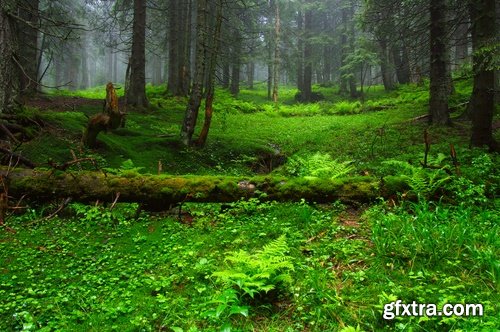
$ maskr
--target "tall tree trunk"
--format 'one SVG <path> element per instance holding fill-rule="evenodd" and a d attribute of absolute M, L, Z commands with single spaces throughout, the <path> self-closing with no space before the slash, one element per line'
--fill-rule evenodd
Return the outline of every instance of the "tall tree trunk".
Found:
<path fill-rule="evenodd" d="M 15 100 L 17 99 L 19 92 L 18 65 L 15 63 L 14 58 L 18 48 L 15 23 L 13 19 L 9 15 L 11 12 L 17 5 L 15 0 L 2 0 L 0 3 L 0 113 L 10 113 L 15 107 Z"/>
<path fill-rule="evenodd" d="M 191 145 L 192 141 L 192 137 L 194 132 L 201 102 L 205 70 L 205 36 L 206 20 L 207 0 L 198 0 L 197 5 L 196 44 L 196 53 L 194 78 L 189 101 L 185 113 L 183 124 L 180 135 L 182 143 L 187 146 Z"/>
<path fill-rule="evenodd" d="M 130 84 L 129 88 L 126 92 L 127 105 L 140 108 L 148 107 L 148 101 L 146 97 L 145 86 L 145 40 L 146 18 L 146 4 L 145 0 L 134 0 L 134 14 L 133 25 L 132 48 L 132 52 L 130 60 Z"/>
<path fill-rule="evenodd" d="M 106 76 L 105 80 L 109 82 L 109 81 L 113 81 L 113 50 L 111 46 L 110 46 L 106 48 Z M 109 41 L 110 45 L 112 43 L 111 38 Z"/>
<path fill-rule="evenodd" d="M 348 35 L 349 42 L 349 46 L 351 50 L 355 50 L 355 32 L 354 7 L 354 2 L 351 0 L 349 10 L 349 19 L 348 19 L 350 23 L 349 30 L 349 37 Z M 350 73 L 349 84 L 350 97 L 352 98 L 356 98 L 358 97 L 358 93 L 356 85 L 355 73 L 352 69 Z"/>
<path fill-rule="evenodd" d="M 347 26 L 348 22 L 348 8 L 344 6 L 341 9 L 342 24 L 341 33 L 341 48 L 341 66 L 345 66 L 346 63 L 347 51 L 349 47 L 348 42 L 348 30 Z M 348 81 L 345 75 L 346 73 L 341 69 L 340 86 L 340 94 L 347 94 L 348 90 L 347 81 Z"/>
<path fill-rule="evenodd" d="M 493 68 L 489 65 L 495 55 L 492 51 L 485 51 L 484 48 L 493 45 L 495 41 L 496 35 L 495 12 L 495 0 L 476 0 L 474 1 L 469 1 L 469 9 L 472 27 L 473 62 L 474 80 L 473 92 L 470 100 L 472 121 L 472 126 L 471 145 L 476 146 L 489 146 L 491 150 L 498 150 L 499 146 L 494 140 L 492 133 L 492 121 L 495 107 L 494 98 L 495 73 Z"/>
<path fill-rule="evenodd" d="M 273 102 L 277 103 L 278 101 L 279 77 L 280 63 L 280 32 L 281 26 L 280 19 L 279 2 L 276 0 L 274 1 L 275 11 L 275 36 L 274 40 L 275 48 L 274 52 L 273 75 L 273 85 L 272 98 Z"/>
<path fill-rule="evenodd" d="M 204 123 L 196 144 L 201 147 L 205 145 L 208 134 L 210 128 L 213 111 L 213 103 L 215 92 L 215 74 L 217 65 L 217 61 L 220 45 L 220 40 L 222 21 L 223 17 L 222 12 L 222 0 L 217 0 L 217 15 L 211 45 L 213 45 L 211 49 L 209 50 L 210 56 L 209 64 L 207 69 L 208 73 L 208 83 L 205 101 L 205 114 Z"/>
<path fill-rule="evenodd" d="M 254 87 L 254 79 L 255 67 L 255 63 L 252 61 L 247 64 L 247 83 L 248 89 L 253 89 Z"/>
<path fill-rule="evenodd" d="M 237 96 L 240 90 L 240 76 L 241 64 L 242 38 L 241 33 L 238 28 L 235 28 L 233 33 L 234 39 L 233 44 L 232 63 L 231 78 L 230 91 L 233 96 Z"/>
<path fill-rule="evenodd" d="M 469 30 L 469 26 L 468 22 L 459 22 L 454 34 L 455 45 L 454 62 L 455 67 L 460 66 L 469 56 L 468 52 L 469 44 L 468 36 Z"/>
<path fill-rule="evenodd" d="M 117 50 L 113 52 L 113 69 L 112 82 L 118 82 L 118 50 Z"/>
<path fill-rule="evenodd" d="M 406 84 L 410 83 L 410 74 L 409 59 L 407 50 L 405 46 L 393 45 L 392 48 L 392 52 L 395 65 L 397 79 L 400 84 Z"/>
<path fill-rule="evenodd" d="M 169 45 L 168 50 L 168 71 L 167 88 L 168 92 L 174 95 L 178 95 L 179 91 L 180 90 L 178 86 L 179 82 L 178 58 L 179 48 L 178 50 L 180 36 L 180 32 L 178 30 L 178 26 L 177 22 L 179 19 L 179 11 L 178 0 L 169 0 L 169 24 L 168 41 Z"/>
<path fill-rule="evenodd" d="M 297 87 L 301 94 L 303 94 L 304 86 L 304 35 L 303 18 L 303 14 L 300 9 L 297 16 L 297 25 L 298 29 L 297 46 L 298 50 L 297 63 Z"/>
<path fill-rule="evenodd" d="M 448 101 L 450 90 L 448 76 L 449 76 L 448 69 L 449 58 L 447 50 L 446 33 L 447 35 L 446 20 L 446 0 L 429 0 L 430 12 L 430 95 L 429 106 L 430 122 L 436 124 L 445 125 L 450 124 L 448 105 Z"/>
<path fill-rule="evenodd" d="M 309 8 L 305 10 L 304 19 L 304 29 L 305 34 L 304 39 L 305 39 L 304 46 L 304 62 L 303 85 L 303 89 L 301 92 L 301 102 L 310 102 L 312 98 L 312 55 L 313 55 L 311 42 L 313 26 L 313 11 Z"/>
<path fill-rule="evenodd" d="M 226 59 L 223 65 L 222 72 L 222 79 L 221 84 L 224 89 L 228 89 L 230 85 L 230 64 L 228 60 Z"/>
<path fill-rule="evenodd" d="M 191 49 L 190 45 L 191 25 L 191 5 L 192 1 L 178 0 L 169 0 L 169 54 L 168 77 L 168 83 L 167 90 L 172 94 L 176 96 L 185 96 L 189 94 L 190 76 L 190 54 Z"/>
<path fill-rule="evenodd" d="M 191 7 L 192 2 L 188 0 L 180 3 L 184 3 L 183 8 L 183 27 L 182 29 L 183 35 L 181 48 L 182 52 L 182 57 L 180 63 L 180 75 L 179 73 L 180 82 L 179 84 L 181 89 L 180 94 L 185 96 L 189 94 L 190 80 L 190 46 L 191 24 Z"/>
<path fill-rule="evenodd" d="M 81 78 L 79 88 L 81 89 L 85 89 L 90 87 L 90 77 L 88 59 L 88 49 L 87 51 L 88 38 L 87 33 L 84 33 L 82 38 L 81 49 Z"/>
<path fill-rule="evenodd" d="M 66 67 L 65 71 L 67 75 L 67 81 L 69 84 L 69 90 L 76 90 L 79 85 L 78 73 L 79 74 L 78 70 L 81 66 L 80 60 L 77 54 L 78 43 L 75 41 L 68 47 L 66 61 L 65 65 Z"/>
<path fill-rule="evenodd" d="M 388 50 L 387 41 L 384 36 L 379 40 L 380 52 L 380 61 L 381 59 L 380 66 L 382 79 L 385 91 L 389 91 L 394 90 L 395 88 L 391 66 L 390 58 L 388 54 Z"/>
<path fill-rule="evenodd" d="M 19 86 L 21 95 L 28 96 L 35 94 L 38 90 L 38 32 L 36 28 L 39 23 L 39 0 L 34 0 L 30 1 L 25 1 L 19 9 L 19 15 L 23 21 L 18 21 L 18 44 L 20 45 L 19 50 L 19 63 L 22 68 L 20 78 L 20 82 Z"/>

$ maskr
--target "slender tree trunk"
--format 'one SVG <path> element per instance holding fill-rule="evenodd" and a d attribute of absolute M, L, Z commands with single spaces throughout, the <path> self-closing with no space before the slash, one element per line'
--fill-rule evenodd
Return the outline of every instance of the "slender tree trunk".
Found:
<path fill-rule="evenodd" d="M 113 81 L 113 50 L 111 46 L 110 46 L 106 48 L 106 59 L 106 81 Z M 110 45 L 112 43 L 111 38 L 109 41 Z"/>
<path fill-rule="evenodd" d="M 208 83 L 205 101 L 205 117 L 203 126 L 197 141 L 197 145 L 201 147 L 205 145 L 208 134 L 210 128 L 213 111 L 213 103 L 215 92 L 215 75 L 220 44 L 220 40 L 222 21 L 222 0 L 218 0 L 217 5 L 217 15 L 214 33 L 213 31 L 212 47 L 210 50 L 210 60 L 208 68 Z"/>
<path fill-rule="evenodd" d="M 181 90 L 180 94 L 185 96 L 189 94 L 190 78 L 190 46 L 191 24 L 191 1 L 183 1 L 180 3 L 185 3 L 183 6 L 183 27 L 182 29 L 183 35 L 181 48 L 182 52 L 182 57 L 180 63 L 180 72 L 179 76 L 180 80 L 179 85 Z"/>
<path fill-rule="evenodd" d="M 113 52 L 113 69 L 112 82 L 118 82 L 118 50 L 117 50 Z"/>
<path fill-rule="evenodd" d="M 15 100 L 17 99 L 19 92 L 18 65 L 15 63 L 14 58 L 18 48 L 15 23 L 9 15 L 10 11 L 16 8 L 16 0 L 2 0 L 0 3 L 0 113 L 10 113 L 15 107 Z"/>
<path fill-rule="evenodd" d="M 195 66 L 194 79 L 188 104 L 186 110 L 182 128 L 180 133 L 182 143 L 187 146 L 191 145 L 193 133 L 195 128 L 202 96 L 205 68 L 205 36 L 206 20 L 207 0 L 198 0 L 197 5 L 196 51 Z"/>
<path fill-rule="evenodd" d="M 449 58 L 447 50 L 446 33 L 446 0 L 429 0 L 430 12 L 430 95 L 429 106 L 430 122 L 435 124 L 444 125 L 450 124 L 448 105 L 448 100 L 450 91 L 448 77 L 448 66 Z"/>
<path fill-rule="evenodd" d="M 233 52 L 232 57 L 233 57 L 232 61 L 231 80 L 230 91 L 233 96 L 237 96 L 240 90 L 240 78 L 241 62 L 242 40 L 241 32 L 235 27 L 233 34 L 234 38 L 233 45 Z"/>
<path fill-rule="evenodd" d="M 495 55 L 492 51 L 479 51 L 486 47 L 491 46 L 495 41 L 496 35 L 495 12 L 495 0 L 476 0 L 469 2 L 469 9 L 472 25 L 472 41 L 474 53 L 473 58 L 474 82 L 473 92 L 470 100 L 472 121 L 472 126 L 471 145 L 476 146 L 489 146 L 491 150 L 498 151 L 499 147 L 492 134 L 492 123 L 495 105 L 494 98 L 495 73 L 493 68 L 489 65 Z"/>
<path fill-rule="evenodd" d="M 381 58 L 380 66 L 382 79 L 385 91 L 390 91 L 395 89 L 395 86 L 391 69 L 390 59 L 388 55 L 388 50 L 387 41 L 384 36 L 383 38 L 379 40 L 380 50 L 380 60 Z"/>
<path fill-rule="evenodd" d="M 355 27 L 354 10 L 355 12 L 354 6 L 354 2 L 351 0 L 348 15 L 349 13 L 349 19 L 348 19 L 350 23 L 349 30 L 349 37 L 348 35 L 349 42 L 349 46 L 351 50 L 355 50 L 355 38 L 356 38 L 355 34 L 356 32 Z M 358 97 L 358 93 L 356 85 L 356 76 L 354 70 L 351 70 L 350 75 L 349 81 L 349 85 L 350 97 L 352 98 L 356 98 Z"/>
<path fill-rule="evenodd" d="M 179 52 L 178 47 L 180 38 L 179 34 L 177 21 L 179 17 L 179 11 L 178 0 L 169 0 L 169 26 L 168 41 L 169 45 L 168 58 L 168 73 L 167 88 L 168 92 L 174 95 L 177 95 L 179 90 L 178 83 L 179 83 L 178 58 L 178 54 Z"/>
<path fill-rule="evenodd" d="M 304 40 L 305 38 L 304 47 L 304 62 L 303 85 L 303 89 L 301 92 L 301 102 L 310 102 L 312 98 L 312 55 L 313 55 L 311 42 L 310 41 L 313 31 L 313 11 L 309 8 L 305 11 L 304 18 L 304 27 L 305 33 Z"/>
<path fill-rule="evenodd" d="M 348 30 L 347 26 L 348 22 L 348 9 L 344 6 L 341 10 L 342 23 L 341 34 L 341 51 L 340 49 L 341 55 L 341 66 L 344 66 L 346 61 L 347 51 L 349 47 L 348 40 Z M 347 94 L 348 90 L 347 81 L 348 81 L 345 75 L 346 73 L 341 69 L 340 86 L 340 94 Z"/>
<path fill-rule="evenodd" d="M 275 10 L 275 38 L 274 42 L 275 46 L 274 54 L 273 73 L 273 87 L 272 98 L 273 102 L 277 103 L 278 101 L 279 80 L 280 60 L 280 30 L 281 28 L 279 6 L 279 2 L 275 0 L 274 2 Z"/>
<path fill-rule="evenodd" d="M 410 75 L 409 60 L 407 51 L 405 46 L 393 45 L 392 50 L 393 57 L 396 69 L 396 74 L 399 84 L 408 84 L 410 81 Z"/>
<path fill-rule="evenodd" d="M 304 85 L 304 35 L 303 18 L 303 14 L 300 9 L 297 16 L 298 33 L 297 48 L 298 48 L 297 65 L 297 87 L 302 96 L 303 95 Z"/>
<path fill-rule="evenodd" d="M 145 86 L 145 40 L 146 18 L 146 4 L 145 0 L 134 0 L 134 16 L 133 25 L 132 48 L 132 52 L 130 60 L 130 84 L 129 88 L 126 92 L 127 105 L 140 108 L 148 107 L 148 101 L 146 97 Z"/>
<path fill-rule="evenodd" d="M 78 86 L 82 89 L 85 89 L 90 87 L 90 76 L 89 72 L 88 55 L 87 45 L 88 39 L 87 33 L 84 33 L 82 38 L 81 49 L 81 75 L 80 86 Z"/>
<path fill-rule="evenodd" d="M 20 72 L 20 94 L 24 96 L 29 96 L 35 94 L 38 90 L 38 46 L 38 32 L 35 27 L 39 25 L 39 0 L 34 0 L 27 2 L 23 2 L 22 5 L 19 9 L 19 16 L 25 21 L 30 23 L 21 22 L 23 21 L 18 22 L 18 31 L 19 57 L 18 56 L 19 64 L 22 68 Z"/>
<path fill-rule="evenodd" d="M 468 58 L 469 54 L 468 50 L 469 46 L 468 34 L 469 32 L 469 24 L 466 22 L 459 22 L 454 34 L 455 45 L 454 62 L 455 67 L 459 66 Z"/>
<path fill-rule="evenodd" d="M 167 90 L 172 94 L 176 96 L 185 96 L 189 94 L 190 77 L 191 39 L 191 8 L 192 1 L 178 0 L 169 0 L 169 54 L 168 77 L 168 83 Z"/>
<path fill-rule="evenodd" d="M 248 89 L 253 89 L 254 87 L 254 81 L 255 63 L 253 62 L 249 62 L 247 65 L 247 81 Z"/>
<path fill-rule="evenodd" d="M 224 89 L 228 89 L 230 84 L 230 65 L 228 59 L 226 59 L 223 65 L 222 72 L 222 77 L 221 84 Z"/>

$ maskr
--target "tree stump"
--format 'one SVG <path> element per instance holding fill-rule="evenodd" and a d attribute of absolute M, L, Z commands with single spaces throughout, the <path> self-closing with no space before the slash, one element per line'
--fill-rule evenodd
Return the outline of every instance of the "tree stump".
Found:
<path fill-rule="evenodd" d="M 104 107 L 104 112 L 97 114 L 90 118 L 82 139 L 84 145 L 88 147 L 95 147 L 98 134 L 103 131 L 113 130 L 124 126 L 125 114 L 124 112 L 119 111 L 118 104 L 118 99 L 115 88 L 111 82 L 109 82 L 106 87 L 106 97 Z"/>

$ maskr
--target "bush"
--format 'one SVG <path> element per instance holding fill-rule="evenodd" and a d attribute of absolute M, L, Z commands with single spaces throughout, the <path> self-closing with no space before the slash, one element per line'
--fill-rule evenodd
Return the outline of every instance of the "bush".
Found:
<path fill-rule="evenodd" d="M 335 104 L 334 103 L 333 109 L 334 113 L 344 115 L 355 114 L 359 114 L 362 110 L 362 106 L 360 102 L 359 101 L 353 102 L 346 101 L 342 101 Z"/>

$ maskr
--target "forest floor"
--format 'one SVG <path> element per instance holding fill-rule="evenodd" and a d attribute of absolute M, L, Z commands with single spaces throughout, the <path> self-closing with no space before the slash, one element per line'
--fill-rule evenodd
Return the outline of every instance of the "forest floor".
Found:
<path fill-rule="evenodd" d="M 306 105 L 293 103 L 294 89 L 282 88 L 280 105 L 267 102 L 264 88 L 242 91 L 237 100 L 221 89 L 217 93 L 213 123 L 205 149 L 182 147 L 178 139 L 186 99 L 164 97 L 164 87 L 147 87 L 151 108 L 140 112 L 128 111 L 125 128 L 99 135 L 96 150 L 81 148 L 80 137 L 89 117 L 102 110 L 103 86 L 88 91 L 62 92 L 30 102 L 22 114 L 39 118 L 44 125 L 34 129 L 33 138 L 19 145 L 17 152 L 46 168 L 49 159 L 62 164 L 74 156 L 95 158 L 100 168 L 120 174 L 157 174 L 160 160 L 163 174 L 218 175 L 252 175 L 256 173 L 318 180 L 337 177 L 401 175 L 406 179 L 409 190 L 388 199 L 365 203 L 266 202 L 263 196 L 228 204 L 188 204 L 157 214 L 140 211 L 138 204 L 86 205 L 74 201 L 55 215 L 62 202 L 27 206 L 24 213 L 9 213 L 5 228 L 0 229 L 0 331 L 350 331 L 477 331 L 494 330 L 500 326 L 500 191 L 499 156 L 468 147 L 470 122 L 455 119 L 453 127 L 428 126 L 425 119 L 429 87 L 406 86 L 388 94 L 379 87 L 370 87 L 363 102 L 343 98 L 332 88 L 316 87 L 326 100 Z M 482 303 L 483 316 L 420 316 L 384 317 L 384 305 L 399 300 L 405 303 L 436 303 L 440 311 L 444 304 Z M 450 104 L 455 118 L 462 112 L 471 90 L 470 81 L 458 80 Z M 422 167 L 425 129 L 432 140 L 427 169 Z M 450 143 L 458 153 L 460 176 L 450 156 Z"/>

